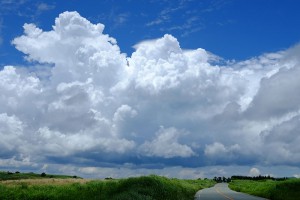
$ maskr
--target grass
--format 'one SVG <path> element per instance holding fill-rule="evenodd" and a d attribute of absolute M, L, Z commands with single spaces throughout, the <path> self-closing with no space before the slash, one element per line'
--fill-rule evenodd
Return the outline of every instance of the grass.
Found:
<path fill-rule="evenodd" d="M 45 174 L 42 177 L 42 174 L 38 174 L 30 172 L 31 173 L 24 173 L 14 172 L 16 173 L 8 172 L 4 172 L 0 171 L 0 181 L 7 180 L 12 180 L 29 179 L 39 179 L 44 178 L 46 179 L 51 178 L 62 179 L 77 178 L 76 176 L 59 175 Z"/>
<path fill-rule="evenodd" d="M 29 182 L 22 181 L 11 184 L 0 183 L 0 199 L 7 200 L 17 200 L 21 199 L 30 200 L 40 200 L 77 199 L 81 199 L 83 200 L 88 199 L 107 200 L 105 199 L 114 200 L 125 200 L 129 199 L 136 200 L 184 200 L 193 199 L 196 192 L 200 189 L 213 186 L 215 182 L 211 180 L 187 180 L 171 179 L 154 175 L 146 176 L 124 179 L 100 180 L 94 180 L 83 183 L 77 182 L 79 183 L 58 184 L 49 182 L 48 184 L 32 184 Z"/>
<path fill-rule="evenodd" d="M 248 180 L 236 180 L 232 181 L 229 185 L 229 187 L 233 190 L 250 194 L 274 200 L 295 200 L 300 198 L 300 179 L 288 179 L 283 181 L 265 180 L 258 181 Z"/>
<path fill-rule="evenodd" d="M 13 186 L 22 184 L 26 184 L 30 186 L 33 185 L 63 185 L 75 183 L 85 183 L 89 181 L 90 180 L 84 179 L 76 179 L 70 178 L 66 179 L 52 178 L 43 178 L 41 179 L 26 179 L 14 180 L 10 180 L 0 181 L 0 185 L 1 184 L 8 186 Z"/>

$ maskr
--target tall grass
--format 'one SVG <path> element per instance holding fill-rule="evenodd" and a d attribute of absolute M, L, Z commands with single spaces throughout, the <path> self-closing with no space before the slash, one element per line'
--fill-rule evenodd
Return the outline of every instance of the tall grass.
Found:
<path fill-rule="evenodd" d="M 300 199 L 300 179 L 289 179 L 287 180 L 282 181 L 266 180 L 257 181 L 245 180 L 236 180 L 232 181 L 229 185 L 229 187 L 233 190 L 250 194 L 274 200 L 295 200 Z"/>
<path fill-rule="evenodd" d="M 147 176 L 115 180 L 97 180 L 84 183 L 76 183 L 61 185 L 50 184 L 48 185 L 31 185 L 25 182 L 21 182 L 15 185 L 5 185 L 0 183 L 0 199 L 7 200 L 41 200 L 75 199 L 86 200 L 84 199 L 111 200 L 170 200 L 184 200 L 193 199 L 196 192 L 200 189 L 207 187 L 213 186 L 215 182 L 211 180 L 188 180 L 170 179 L 163 177 L 153 175 Z"/>
<path fill-rule="evenodd" d="M 50 178 L 63 179 L 74 178 L 76 177 L 77 179 L 77 176 L 58 175 L 46 174 L 43 177 L 41 174 L 31 173 L 16 173 L 6 172 L 0 171 L 0 181 L 3 180 L 12 180 L 29 179 L 33 179 Z"/>

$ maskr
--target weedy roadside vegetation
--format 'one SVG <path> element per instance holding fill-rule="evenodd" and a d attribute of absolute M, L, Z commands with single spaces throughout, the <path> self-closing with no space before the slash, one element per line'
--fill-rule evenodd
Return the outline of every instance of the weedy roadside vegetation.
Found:
<path fill-rule="evenodd" d="M 216 183 L 212 180 L 191 180 L 171 179 L 164 177 L 153 175 L 149 176 L 135 177 L 123 179 L 94 180 L 83 182 L 76 182 L 64 184 L 51 183 L 51 178 L 48 183 L 38 184 L 33 184 L 33 182 L 24 180 L 8 184 L 4 181 L 0 181 L 0 199 L 7 200 L 41 200 L 45 199 L 49 200 L 70 199 L 90 200 L 94 199 L 101 200 L 125 200 L 129 199 L 136 200 L 190 200 L 194 199 L 195 193 L 200 189 L 213 186 Z"/>
<path fill-rule="evenodd" d="M 256 180 L 258 181 L 250 180 L 234 180 L 230 182 L 229 187 L 233 190 L 240 192 L 242 192 L 262 197 L 273 200 L 293 200 L 300 199 L 300 179 L 292 178 L 291 179 L 281 180 Z"/>
<path fill-rule="evenodd" d="M 51 178 L 62 179 L 77 178 L 81 178 L 76 176 L 58 175 L 47 174 L 45 173 L 37 174 L 32 172 L 26 173 L 20 173 L 19 171 L 13 172 L 9 172 L 11 171 L 6 172 L 0 171 L 0 181 L 11 180 L 29 179 L 39 179 L 43 178 L 47 179 Z"/>

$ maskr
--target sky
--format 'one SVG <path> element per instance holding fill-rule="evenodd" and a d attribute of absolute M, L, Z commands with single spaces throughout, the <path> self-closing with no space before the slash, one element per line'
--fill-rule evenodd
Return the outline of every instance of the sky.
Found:
<path fill-rule="evenodd" d="M 300 177 L 300 88 L 300 22 L 299 3 L 295 1 L 257 0 L 248 1 L 244 0 L 139 0 L 110 1 L 74 0 L 66 1 L 0 0 L 0 170 L 9 171 L 40 172 L 75 175 L 89 178 L 124 177 L 152 174 L 182 178 L 197 178 L 238 175 L 270 175 L 278 177 Z"/>

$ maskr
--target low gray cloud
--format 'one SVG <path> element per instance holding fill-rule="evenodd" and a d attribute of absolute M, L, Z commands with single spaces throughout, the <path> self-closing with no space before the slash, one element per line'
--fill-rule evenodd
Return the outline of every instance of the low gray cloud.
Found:
<path fill-rule="evenodd" d="M 63 172 L 69 171 L 86 175 L 104 170 L 115 176 L 120 176 L 119 167 L 130 176 L 134 170 L 140 169 L 139 173 L 155 173 L 164 174 L 169 170 L 173 171 L 169 175 L 192 176 L 209 176 L 208 172 L 204 173 L 200 168 L 204 169 L 218 165 L 227 169 L 217 169 L 213 172 L 226 175 L 229 166 L 252 166 L 244 170 L 246 174 L 253 166 L 264 165 L 282 165 L 293 166 L 300 163 L 297 132 L 299 124 L 299 96 L 297 92 L 299 88 L 299 59 L 297 55 L 299 45 L 285 51 L 266 54 L 241 62 L 216 62 L 216 56 L 203 49 L 183 50 L 176 38 L 167 34 L 160 38 L 142 42 L 135 45 L 136 51 L 129 57 L 121 52 L 116 40 L 104 32 L 104 24 L 93 24 L 75 12 L 64 12 L 55 19 L 53 30 L 44 31 L 33 24 L 24 24 L 24 34 L 11 41 L 19 51 L 23 52 L 28 62 L 32 62 L 32 67 L 5 66 L 0 72 L 0 125 L 1 147 L 0 168 L 16 167 L 23 169 L 49 170 Z"/>

